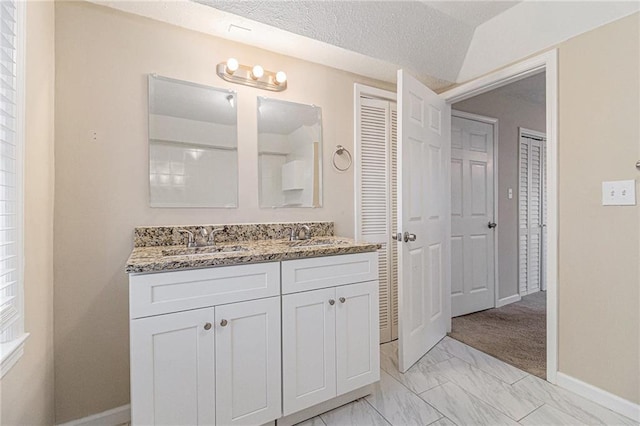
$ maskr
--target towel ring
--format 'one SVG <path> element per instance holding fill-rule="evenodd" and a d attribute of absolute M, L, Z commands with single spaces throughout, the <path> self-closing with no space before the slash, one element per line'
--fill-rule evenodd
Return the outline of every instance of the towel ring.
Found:
<path fill-rule="evenodd" d="M 341 145 L 337 145 L 332 158 L 332 162 L 335 169 L 342 172 L 347 171 L 351 166 L 353 162 L 353 160 L 351 154 L 346 148 Z M 336 162 L 336 157 L 337 155 L 341 156 L 341 155 L 345 154 L 345 152 L 348 158 L 348 164 L 347 166 L 343 168 L 338 166 Z"/>

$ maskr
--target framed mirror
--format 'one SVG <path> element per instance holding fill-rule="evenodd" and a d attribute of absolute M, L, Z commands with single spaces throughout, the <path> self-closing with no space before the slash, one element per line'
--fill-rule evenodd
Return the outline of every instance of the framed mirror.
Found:
<path fill-rule="evenodd" d="M 288 207 L 322 207 L 322 118 L 321 107 L 259 97 L 257 105 L 258 129 L 259 206 L 265 208 Z"/>
<path fill-rule="evenodd" d="M 210 207 L 233 208 L 238 207 L 237 99 L 237 92 L 159 76 L 151 74 L 149 78 L 149 161 L 150 207 Z"/>

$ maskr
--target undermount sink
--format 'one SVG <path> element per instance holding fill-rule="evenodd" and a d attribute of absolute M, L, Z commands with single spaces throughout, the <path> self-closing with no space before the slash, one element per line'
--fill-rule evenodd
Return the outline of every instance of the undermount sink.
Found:
<path fill-rule="evenodd" d="M 283 242 L 290 247 L 310 247 L 329 246 L 341 244 L 346 243 L 346 241 L 333 239 L 310 239 L 308 240 L 303 240 L 287 241 Z"/>
<path fill-rule="evenodd" d="M 242 246 L 236 245 L 230 245 L 226 246 L 209 246 L 199 247 L 185 248 L 187 247 L 180 248 L 166 249 L 162 251 L 162 256 L 177 256 L 200 255 L 204 255 L 222 253 L 237 252 L 248 251 L 248 248 Z"/>

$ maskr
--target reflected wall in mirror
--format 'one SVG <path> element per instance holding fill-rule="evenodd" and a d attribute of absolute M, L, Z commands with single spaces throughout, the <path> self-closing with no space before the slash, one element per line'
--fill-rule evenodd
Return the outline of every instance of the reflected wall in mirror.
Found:
<path fill-rule="evenodd" d="M 238 207 L 237 103 L 237 92 L 149 74 L 149 143 L 150 201 L 151 207 Z"/>
<path fill-rule="evenodd" d="M 261 207 L 321 207 L 322 203 L 322 116 L 320 107 L 259 97 L 257 110 L 258 120 L 259 198 Z"/>

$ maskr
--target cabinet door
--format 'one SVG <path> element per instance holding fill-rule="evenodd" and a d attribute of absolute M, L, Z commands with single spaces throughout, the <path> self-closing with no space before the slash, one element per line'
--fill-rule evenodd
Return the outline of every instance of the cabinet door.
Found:
<path fill-rule="evenodd" d="M 262 299 L 219 306 L 215 307 L 216 335 L 216 420 L 218 425 L 255 425 L 267 423 L 281 417 L 281 362 L 280 297 Z"/>
<path fill-rule="evenodd" d="M 377 280 L 368 282 L 337 287 L 336 292 L 337 301 L 336 306 L 336 353 L 337 375 L 337 394 L 340 395 L 380 380 L 379 363 L 379 340 L 378 289 Z"/>
<path fill-rule="evenodd" d="M 214 370 L 214 329 L 210 326 L 205 328 L 207 323 L 212 324 L 214 320 L 214 308 L 207 308 L 164 315 L 131 321 L 131 380 L 132 424 L 137 425 L 215 425 Z"/>
<path fill-rule="evenodd" d="M 282 297 L 283 349 L 283 407 L 285 416 L 327 400 L 336 396 L 335 344 L 335 289 L 330 288 L 287 295 Z M 329 304 L 332 299 L 334 304 Z"/>

